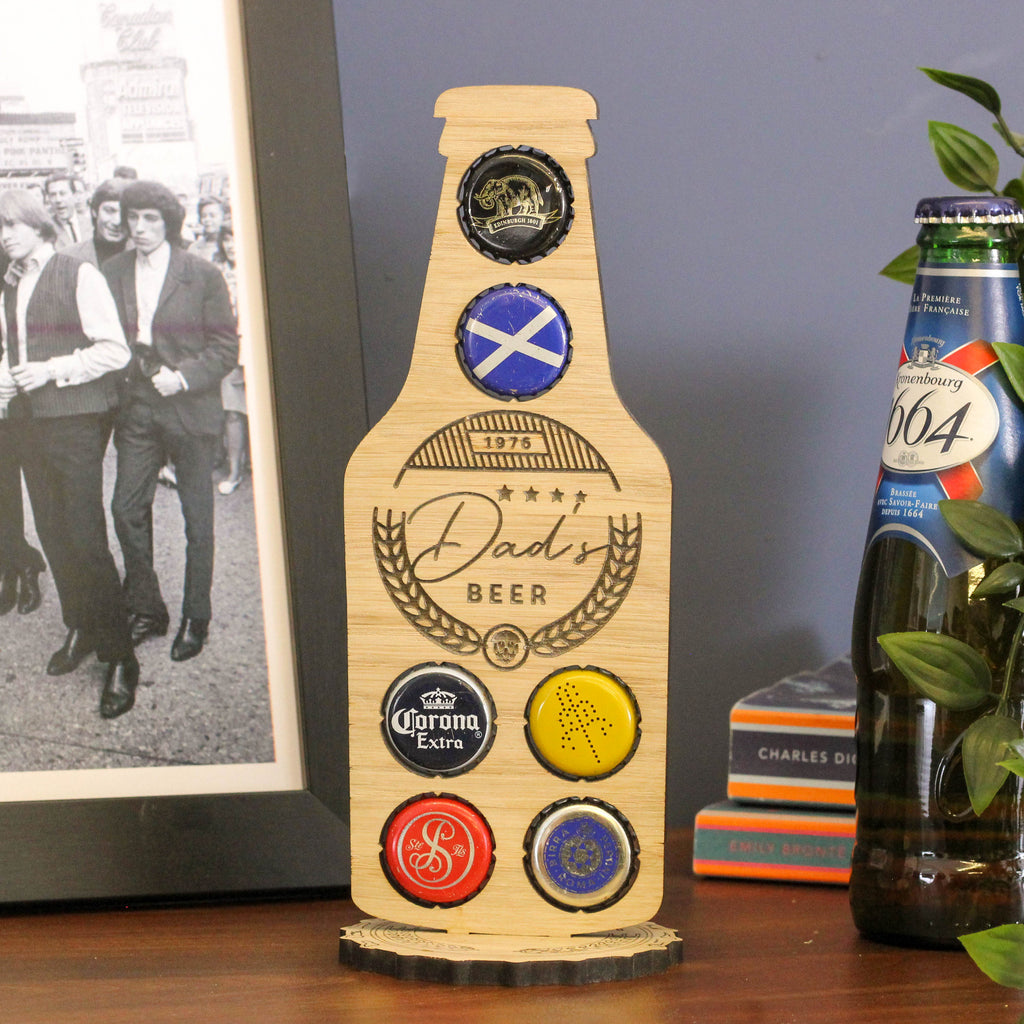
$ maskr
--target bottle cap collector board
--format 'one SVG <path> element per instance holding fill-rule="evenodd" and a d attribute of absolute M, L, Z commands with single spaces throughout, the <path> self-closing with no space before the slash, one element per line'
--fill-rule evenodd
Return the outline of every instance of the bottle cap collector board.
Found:
<path fill-rule="evenodd" d="M 494 980 L 495 964 L 515 964 L 513 983 L 552 977 L 549 966 L 534 976 L 523 965 L 560 962 L 559 980 L 636 976 L 678 962 L 682 947 L 674 933 L 647 922 L 661 906 L 663 881 L 671 485 L 664 458 L 622 405 L 611 377 L 586 168 L 597 105 L 588 93 L 570 88 L 488 86 L 448 90 L 438 99 L 435 115 L 446 120 L 439 147 L 447 162 L 410 371 L 396 403 L 363 441 L 349 464 L 345 484 L 346 572 L 348 591 L 352 901 L 376 919 L 342 931 L 342 960 L 371 969 L 395 970 L 396 956 L 406 976 Z M 430 929 L 448 933 L 431 945 Z"/>

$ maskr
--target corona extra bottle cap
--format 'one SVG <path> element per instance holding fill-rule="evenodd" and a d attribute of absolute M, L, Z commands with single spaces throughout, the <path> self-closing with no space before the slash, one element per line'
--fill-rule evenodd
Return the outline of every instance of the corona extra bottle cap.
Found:
<path fill-rule="evenodd" d="M 589 667 L 563 669 L 548 677 L 538 685 L 529 699 L 526 710 L 528 742 L 538 759 L 553 772 L 574 779 L 597 779 L 615 772 L 630 759 L 639 740 L 639 710 L 634 696 L 627 686 L 610 673 Z"/>
<path fill-rule="evenodd" d="M 548 901 L 562 908 L 594 911 L 606 907 L 624 896 L 635 878 L 639 865 L 636 839 L 632 829 L 615 808 L 601 801 L 569 799 L 557 802 L 539 813 L 530 826 L 525 844 L 527 871 L 534 886 Z"/>
<path fill-rule="evenodd" d="M 571 332 L 563 310 L 551 296 L 541 290 L 522 284 L 505 284 L 488 289 L 476 296 L 465 309 L 457 327 L 457 353 L 462 368 L 471 381 L 489 394 L 502 399 L 528 399 L 538 396 L 552 387 L 563 374 L 571 358 Z"/>
<path fill-rule="evenodd" d="M 468 771 L 485 756 L 494 739 L 494 706 L 489 693 L 476 677 L 456 665 L 431 663 L 417 666 L 404 673 L 393 682 L 383 700 L 381 729 L 386 744 L 399 761 L 415 772 L 428 775 L 452 776 Z"/>
<path fill-rule="evenodd" d="M 410 899 L 421 904 L 450 906 L 467 901 L 480 891 L 488 879 L 492 870 L 494 844 L 491 830 L 482 815 L 471 805 L 453 796 L 422 795 L 407 801 L 391 815 L 383 830 L 381 859 L 386 875 L 397 890 Z"/>
<path fill-rule="evenodd" d="M 528 263 L 543 258 L 561 243 L 573 220 L 572 190 L 566 175 L 558 163 L 545 153 L 534 148 L 504 146 L 487 152 L 473 162 L 461 182 L 458 194 L 460 224 L 469 242 L 484 255 L 501 263 Z"/>

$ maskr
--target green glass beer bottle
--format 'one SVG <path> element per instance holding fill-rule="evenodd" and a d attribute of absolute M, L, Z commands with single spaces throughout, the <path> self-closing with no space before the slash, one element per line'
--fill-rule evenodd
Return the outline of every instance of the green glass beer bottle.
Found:
<path fill-rule="evenodd" d="M 1024 515 L 1024 407 L 1009 383 L 993 343 L 1024 344 L 1024 321 L 1017 256 L 1020 207 L 1009 198 L 963 196 L 922 200 L 916 210 L 920 258 L 888 423 L 854 612 L 852 658 L 858 683 L 856 800 L 858 820 L 850 892 L 854 922 L 863 934 L 889 942 L 956 947 L 958 935 L 1024 919 L 1024 804 L 1021 779 L 1011 774 L 980 816 L 971 809 L 962 760 L 963 733 L 971 723 L 998 707 L 1008 658 L 1019 646 L 1021 614 L 1003 606 L 1016 592 L 978 598 L 973 591 L 997 562 L 966 550 L 939 509 L 942 499 L 966 498 L 995 508 L 1019 523 Z M 877 642 L 879 635 L 917 631 L 944 634 L 969 644 L 987 660 L 994 681 L 991 697 L 971 710 L 949 710 L 923 695 L 899 671 Z M 1021 721 L 1021 670 L 1011 667 L 1008 698 L 999 711 Z"/>

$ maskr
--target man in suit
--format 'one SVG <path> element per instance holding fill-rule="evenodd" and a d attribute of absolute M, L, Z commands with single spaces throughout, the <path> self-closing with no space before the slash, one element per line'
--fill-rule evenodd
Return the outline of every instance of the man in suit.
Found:
<path fill-rule="evenodd" d="M 62 250 L 87 239 L 91 234 L 92 229 L 86 217 L 80 215 L 77 204 L 76 178 L 68 172 L 55 172 L 46 179 L 44 187 L 46 202 L 57 228 L 57 237 L 54 244 L 57 250 Z"/>
<path fill-rule="evenodd" d="M 185 211 L 171 191 L 155 181 L 136 181 L 126 186 L 120 200 L 132 248 L 103 264 L 133 356 L 116 421 L 117 475 L 112 503 L 113 520 L 124 558 L 126 595 L 134 643 L 166 634 L 169 618 L 153 564 L 152 506 L 159 471 L 166 457 L 173 461 L 186 535 L 186 565 L 180 626 L 171 648 L 171 659 L 181 662 L 202 652 L 210 622 L 214 545 L 213 470 L 224 421 L 219 382 L 237 363 L 239 338 L 225 280 L 215 266 L 182 250 L 180 236 Z"/>
<path fill-rule="evenodd" d="M 0 192 L 0 243 L 11 262 L 5 277 L 0 305 L 3 357 L 0 366 L 0 397 L 25 479 L 37 531 L 52 572 L 67 632 L 64 644 L 50 658 L 46 672 L 58 676 L 73 671 L 93 651 L 107 666 L 100 710 L 102 717 L 113 718 L 132 708 L 139 677 L 119 576 L 108 544 L 102 485 L 109 410 L 116 397 L 109 378 L 126 367 L 130 355 L 109 289 L 97 268 L 55 251 L 56 226 L 39 199 L 24 190 Z"/>
<path fill-rule="evenodd" d="M 4 415 L 0 412 L 0 615 L 5 615 L 16 607 L 21 615 L 31 613 L 41 605 L 42 599 L 39 577 L 46 567 L 40 552 L 26 540 L 23 506 L 22 473 L 15 445 L 15 435 Z M 0 244 L 0 279 L 7 273 L 9 261 Z M 5 354 L 0 345 L 0 362 Z"/>

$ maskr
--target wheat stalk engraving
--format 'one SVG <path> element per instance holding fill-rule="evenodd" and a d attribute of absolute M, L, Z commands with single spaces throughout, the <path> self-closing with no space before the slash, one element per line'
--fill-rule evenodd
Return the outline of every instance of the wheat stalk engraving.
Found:
<path fill-rule="evenodd" d="M 580 604 L 562 618 L 543 627 L 530 638 L 530 649 L 540 656 L 555 656 L 566 652 L 585 642 L 606 624 L 615 613 L 630 590 L 639 560 L 642 537 L 641 517 L 638 512 L 635 526 L 630 527 L 627 515 L 622 515 L 622 529 L 616 528 L 613 517 L 609 517 L 609 542 L 605 560 L 595 585 Z"/>
<path fill-rule="evenodd" d="M 584 643 L 607 623 L 619 608 L 631 588 L 639 560 L 642 538 L 642 520 L 638 512 L 634 526 L 630 526 L 628 516 L 623 515 L 620 529 L 609 516 L 609 541 L 604 562 L 595 585 L 583 600 L 566 615 L 536 631 L 529 641 L 529 649 L 542 657 L 562 654 Z M 482 647 L 482 635 L 470 625 L 449 614 L 432 599 L 415 575 L 408 552 L 405 533 L 406 519 L 404 512 L 395 523 L 391 509 L 382 523 L 376 508 L 373 515 L 373 538 L 376 563 L 387 592 L 400 612 L 421 634 L 451 652 L 462 654 L 476 654 Z"/>
<path fill-rule="evenodd" d="M 396 607 L 409 622 L 426 637 L 448 650 L 460 654 L 474 654 L 481 648 L 481 636 L 473 627 L 451 616 L 433 601 L 414 574 L 407 548 L 405 532 L 406 517 L 404 512 L 396 524 L 392 519 L 392 513 L 390 509 L 383 524 L 378 517 L 378 509 L 373 510 L 373 541 L 377 566 L 388 593 Z"/>

